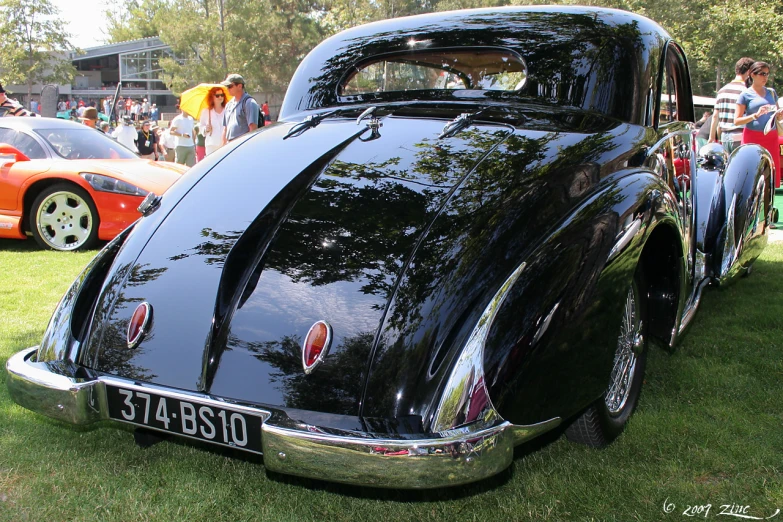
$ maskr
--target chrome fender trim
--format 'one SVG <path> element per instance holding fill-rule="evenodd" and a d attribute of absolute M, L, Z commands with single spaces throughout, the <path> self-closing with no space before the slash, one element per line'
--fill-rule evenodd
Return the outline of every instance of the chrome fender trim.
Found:
<path fill-rule="evenodd" d="M 455 428 L 460 425 L 480 420 L 490 423 L 501 418 L 492 404 L 486 385 L 483 361 L 484 347 L 492 324 L 505 298 L 526 267 L 526 263 L 522 262 L 506 280 L 492 298 L 475 325 L 452 371 L 433 418 L 432 431 L 441 432 Z M 479 401 L 482 407 L 470 415 L 471 405 L 475 401 Z"/>

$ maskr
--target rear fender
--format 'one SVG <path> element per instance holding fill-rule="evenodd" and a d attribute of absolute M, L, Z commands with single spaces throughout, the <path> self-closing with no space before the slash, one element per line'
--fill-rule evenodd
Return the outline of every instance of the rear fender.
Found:
<path fill-rule="evenodd" d="M 768 241 L 767 230 L 770 223 L 774 193 L 772 182 L 773 163 L 770 154 L 763 148 L 757 145 L 746 145 L 735 150 L 723 176 L 721 198 L 713 198 L 714 205 L 706 219 L 716 231 L 714 245 L 705 244 L 705 248 L 712 248 L 704 251 L 711 257 L 710 266 L 714 280 L 721 286 L 725 286 L 744 273 L 760 255 Z M 699 215 L 699 222 L 704 220 Z"/>

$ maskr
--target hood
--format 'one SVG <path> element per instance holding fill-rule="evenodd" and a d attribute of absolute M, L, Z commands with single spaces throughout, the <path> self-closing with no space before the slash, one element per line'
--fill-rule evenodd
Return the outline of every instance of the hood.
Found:
<path fill-rule="evenodd" d="M 445 120 L 407 116 L 384 117 L 380 138 L 363 141 L 371 135 L 352 120 L 327 120 L 298 136 L 283 140 L 291 125 L 284 124 L 264 129 L 202 168 L 209 169 L 183 199 L 160 210 L 166 212 L 152 237 L 131 238 L 119 255 L 100 296 L 84 360 L 99 371 L 256 404 L 347 415 L 398 417 L 419 412 L 401 410 L 396 386 L 403 375 L 440 375 L 445 371 L 427 362 L 435 352 L 443 363 L 445 353 L 435 345 L 448 343 L 449 331 L 472 318 L 467 311 L 492 294 L 506 267 L 540 233 L 531 231 L 513 246 L 516 255 L 493 260 L 491 275 L 476 269 L 487 264 L 482 250 L 510 231 L 491 232 L 493 216 L 482 212 L 487 204 L 497 220 L 516 193 L 506 191 L 521 179 L 527 179 L 534 198 L 547 204 L 545 167 L 562 148 L 579 142 L 584 136 L 531 131 L 528 137 L 512 136 L 508 125 L 474 125 L 453 137 L 438 139 Z M 302 367 L 301 344 L 311 325 L 323 319 L 334 329 L 331 350 L 321 366 L 307 376 Z M 135 350 L 127 347 L 125 331 L 135 308 L 145 300 L 154 310 L 151 330 Z M 549 220 L 563 209 L 556 205 L 550 210 L 520 208 L 518 219 Z M 478 284 L 465 296 L 452 292 L 465 277 Z M 586 173 L 568 167 L 567 187 Z M 587 192 L 597 177 L 597 167 L 582 184 Z M 410 392 L 417 377 L 410 377 L 399 393 Z M 582 193 L 567 196 L 561 206 L 570 206 Z M 201 174 L 195 167 L 187 178 Z"/>
<path fill-rule="evenodd" d="M 143 159 L 123 159 L 103 160 L 92 159 L 88 160 L 73 160 L 61 161 L 62 165 L 54 164 L 50 170 L 61 169 L 74 172 L 85 172 L 105 175 L 128 182 L 147 191 L 153 192 L 159 195 L 165 192 L 172 184 L 178 180 L 187 169 L 184 165 L 166 162 L 159 162 Z"/>

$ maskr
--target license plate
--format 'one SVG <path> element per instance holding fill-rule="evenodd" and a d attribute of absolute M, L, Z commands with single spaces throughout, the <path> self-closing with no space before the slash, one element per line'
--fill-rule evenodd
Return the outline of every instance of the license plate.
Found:
<path fill-rule="evenodd" d="M 136 425 L 247 451 L 261 453 L 261 429 L 263 421 L 261 417 L 226 407 L 202 403 L 197 400 L 189 400 L 161 395 L 148 391 L 133 390 L 111 385 L 106 386 L 109 411 L 109 415 L 112 419 Z"/>

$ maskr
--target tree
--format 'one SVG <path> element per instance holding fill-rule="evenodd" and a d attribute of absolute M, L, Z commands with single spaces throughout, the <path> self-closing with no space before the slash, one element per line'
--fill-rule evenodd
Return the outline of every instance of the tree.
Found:
<path fill-rule="evenodd" d="M 718 87 L 734 76 L 733 66 L 737 59 L 745 55 L 770 63 L 772 71 L 783 70 L 783 39 L 776 38 L 775 28 L 783 26 L 783 4 L 778 0 L 690 0 L 684 4 L 679 0 L 259 0 L 251 2 L 240 0 L 110 0 L 115 2 L 109 30 L 112 42 L 157 35 L 174 50 L 176 58 L 163 61 L 173 91 L 180 91 L 197 83 L 222 79 L 229 72 L 237 72 L 245 76 L 251 90 L 260 89 L 282 91 L 302 58 L 327 35 L 361 24 L 384 19 L 443 10 L 508 5 L 535 5 L 544 4 L 601 6 L 623 9 L 647 16 L 661 25 L 683 46 L 688 57 L 695 94 L 713 95 Z"/>
<path fill-rule="evenodd" d="M 126 0 L 123 7 L 122 0 L 116 0 L 115 8 L 109 14 L 112 21 L 109 28 L 110 41 L 116 42 L 127 39 L 158 35 L 173 50 L 173 56 L 162 60 L 166 82 L 174 92 L 180 92 L 199 83 L 220 81 L 229 73 L 239 73 L 245 78 L 249 90 L 283 91 L 299 62 L 325 35 L 317 20 L 319 7 L 314 0 L 261 0 L 253 3 L 240 0 Z"/>
<path fill-rule="evenodd" d="M 27 84 L 27 100 L 31 98 L 33 84 L 62 83 L 70 83 L 76 71 L 71 62 L 64 52 L 72 48 L 69 40 L 70 34 L 65 30 L 63 22 L 57 18 L 59 11 L 51 4 L 50 0 L 0 0 L 0 10 L 5 14 L 0 21 L 0 32 L 3 36 L 0 46 L 0 64 L 6 83 Z"/>
<path fill-rule="evenodd" d="M 155 14 L 166 6 L 167 0 L 110 0 L 109 7 L 103 12 L 107 19 L 107 30 L 110 44 L 144 38 L 159 36 L 160 31 Z"/>

